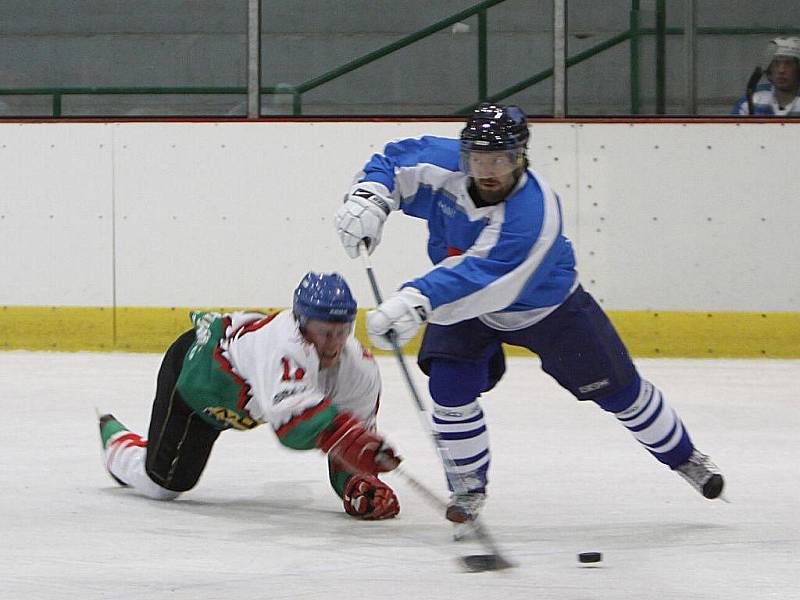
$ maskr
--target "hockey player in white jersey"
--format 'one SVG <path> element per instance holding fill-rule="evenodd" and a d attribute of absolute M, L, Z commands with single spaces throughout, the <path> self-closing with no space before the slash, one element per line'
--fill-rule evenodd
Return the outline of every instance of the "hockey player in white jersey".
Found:
<path fill-rule="evenodd" d="M 393 518 L 400 510 L 394 491 L 377 476 L 400 463 L 393 450 L 374 429 L 381 387 L 379 370 L 371 354 L 352 336 L 357 304 L 341 275 L 307 273 L 295 291 L 292 310 L 273 313 L 192 313 L 194 328 L 181 335 L 166 352 L 158 376 L 147 440 L 130 431 L 109 413 L 100 417 L 100 431 L 108 472 L 119 482 L 152 499 L 169 500 L 194 487 L 202 473 L 217 437 L 225 429 L 247 430 L 268 422 L 283 445 L 296 450 L 318 449 L 327 453 L 330 483 L 342 500 L 347 514 L 367 519 Z"/>
<path fill-rule="evenodd" d="M 753 116 L 800 116 L 800 38 L 795 37 L 775 38 L 770 42 L 769 63 L 765 71 L 768 83 L 758 85 L 753 94 L 751 100 L 753 108 L 752 112 Z M 747 95 L 738 101 L 732 110 L 732 114 L 741 115 L 751 115 Z"/>
<path fill-rule="evenodd" d="M 377 348 L 392 349 L 386 335 L 391 330 L 400 346 L 412 339 L 422 324 L 428 321 L 417 363 L 429 377 L 429 389 L 433 402 L 433 428 L 451 456 L 461 479 L 455 487 L 448 473 L 450 491 L 468 488 L 467 493 L 453 493 L 445 516 L 458 524 L 473 518 L 486 498 L 490 457 L 489 436 L 478 396 L 492 388 L 506 369 L 501 343 L 524 347 L 538 354 L 543 369 L 580 400 L 591 400 L 613 415 L 659 461 L 680 474 L 707 499 L 720 497 L 724 478 L 707 456 L 696 450 L 685 427 L 656 386 L 639 375 L 625 347 L 603 310 L 578 282 L 572 245 L 563 233 L 560 199 L 541 176 L 529 167 L 526 149 L 529 136 L 527 118 L 519 107 L 485 103 L 476 108 L 457 140 L 428 136 L 389 143 L 369 160 L 336 215 L 336 227 L 347 254 L 354 259 L 365 245 L 370 254 L 380 242 L 383 224 L 396 209 L 427 221 L 429 235 L 427 250 L 434 267 L 402 286 L 367 316 L 368 335 Z"/>

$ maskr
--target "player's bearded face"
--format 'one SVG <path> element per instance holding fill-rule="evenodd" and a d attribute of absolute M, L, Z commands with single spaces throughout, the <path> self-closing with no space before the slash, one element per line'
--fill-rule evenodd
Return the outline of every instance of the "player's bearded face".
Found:
<path fill-rule="evenodd" d="M 333 366 L 340 360 L 341 354 L 347 341 L 353 330 L 353 323 L 339 323 L 322 321 L 311 319 L 305 326 L 303 332 L 304 336 L 314 347 L 318 355 L 321 368 L 329 368 Z"/>
<path fill-rule="evenodd" d="M 483 201 L 491 204 L 502 202 L 509 194 L 513 188 L 516 182 L 516 176 L 513 172 L 504 175 L 496 177 L 478 178 L 474 179 L 476 187 Z"/>
<path fill-rule="evenodd" d="M 503 201 L 513 189 L 518 177 L 518 170 L 524 162 L 524 155 L 519 149 L 511 151 L 501 151 L 493 152 L 471 151 L 462 156 L 462 167 L 473 180 L 482 200 L 488 203 L 497 203 Z"/>

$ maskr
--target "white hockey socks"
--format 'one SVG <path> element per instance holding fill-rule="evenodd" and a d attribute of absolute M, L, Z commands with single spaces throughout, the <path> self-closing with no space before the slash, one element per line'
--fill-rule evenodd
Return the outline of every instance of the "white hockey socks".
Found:
<path fill-rule="evenodd" d="M 648 381 L 642 379 L 637 397 L 629 407 L 613 414 L 656 459 L 673 469 L 686 461 L 692 453 L 693 445 L 683 424 L 675 411 L 665 400 L 660 390 Z"/>
<path fill-rule="evenodd" d="M 112 417 L 103 424 L 101 419 L 101 438 L 103 442 L 106 467 L 110 474 L 118 481 L 131 487 L 144 496 L 157 500 L 172 500 L 178 496 L 179 492 L 168 490 L 155 483 L 146 473 L 145 466 L 147 441 L 140 436 L 128 430 Z"/>
<path fill-rule="evenodd" d="M 482 410 L 477 399 L 463 406 L 451 407 L 434 403 L 433 407 L 432 426 L 442 444 L 449 453 L 455 465 L 455 470 L 463 475 L 457 482 L 448 481 L 450 488 L 459 492 L 468 491 L 484 491 L 487 483 L 487 472 L 490 461 L 489 439 Z M 467 490 L 458 489 L 466 484 Z"/>

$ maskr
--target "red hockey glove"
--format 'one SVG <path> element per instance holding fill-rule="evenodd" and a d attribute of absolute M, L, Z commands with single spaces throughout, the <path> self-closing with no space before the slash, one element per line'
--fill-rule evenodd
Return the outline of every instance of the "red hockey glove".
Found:
<path fill-rule="evenodd" d="M 368 520 L 376 520 L 394 518 L 400 511 L 399 503 L 392 489 L 385 483 L 374 476 L 352 475 L 345 486 L 343 499 L 344 509 L 348 514 Z"/>
<path fill-rule="evenodd" d="M 375 474 L 392 470 L 400 464 L 401 459 L 396 456 L 394 451 L 377 432 L 367 429 L 360 420 L 346 413 L 341 413 L 335 417 L 330 426 L 321 432 L 317 440 L 317 446 L 346 468 L 359 474 L 366 473 Z"/>

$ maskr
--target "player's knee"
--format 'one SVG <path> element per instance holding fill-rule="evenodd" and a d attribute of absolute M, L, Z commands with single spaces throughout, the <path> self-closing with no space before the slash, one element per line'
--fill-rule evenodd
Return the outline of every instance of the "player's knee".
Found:
<path fill-rule="evenodd" d="M 196 485 L 199 479 L 202 469 L 197 470 L 193 469 L 178 469 L 174 471 L 168 470 L 165 472 L 156 465 L 148 465 L 146 469 L 147 476 L 153 485 L 152 494 L 148 494 L 149 497 L 160 500 L 170 500 L 175 498 L 182 493 L 190 490 Z"/>
<path fill-rule="evenodd" d="M 180 496 L 181 492 L 166 489 L 159 486 L 155 486 L 147 495 L 151 499 L 159 501 L 170 501 L 174 500 Z"/>
<path fill-rule="evenodd" d="M 642 379 L 637 374 L 631 383 L 621 389 L 612 392 L 599 398 L 593 399 L 597 404 L 606 411 L 613 413 L 618 413 L 627 409 L 633 405 L 639 395 L 642 383 Z"/>
<path fill-rule="evenodd" d="M 152 478 L 148 472 L 142 473 L 140 471 L 133 480 L 129 482 L 139 493 L 150 499 L 161 501 L 168 501 L 176 499 L 181 493 L 180 491 L 168 489 Z"/>
<path fill-rule="evenodd" d="M 431 396 L 438 405 L 445 406 L 462 406 L 474 400 L 487 387 L 488 381 L 487 369 L 485 364 L 439 359 L 433 359 L 431 363 L 429 385 Z"/>

